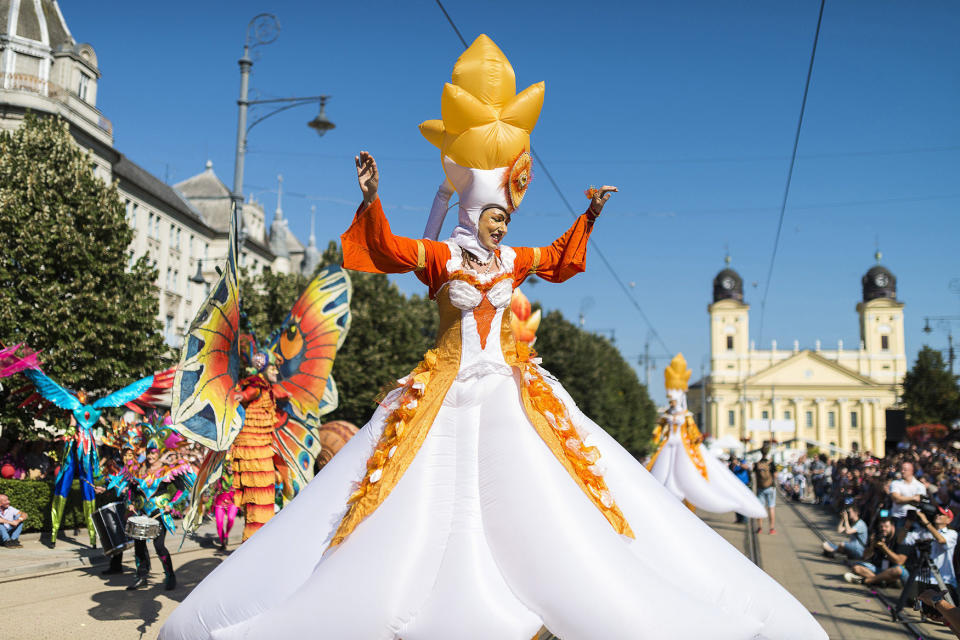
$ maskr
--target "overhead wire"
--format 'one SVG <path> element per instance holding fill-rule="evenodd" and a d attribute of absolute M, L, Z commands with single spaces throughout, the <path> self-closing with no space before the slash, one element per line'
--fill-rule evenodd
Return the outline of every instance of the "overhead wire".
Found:
<path fill-rule="evenodd" d="M 795 133 L 787 177 L 780 209 L 778 223 L 766 279 L 764 283 L 764 291 L 761 300 L 760 320 L 758 334 L 758 342 L 762 343 L 766 306 L 785 216 L 785 212 L 797 156 L 798 147 L 815 59 L 825 4 L 825 0 L 821 0 L 805 83 L 801 106 Z"/>
<path fill-rule="evenodd" d="M 667 353 L 671 352 L 643 309 L 633 296 L 630 290 L 620 277 L 595 240 L 591 238 L 589 242 L 595 252 L 604 264 L 617 284 L 637 311 L 650 330 L 651 334 L 664 349 Z M 531 153 L 539 166 L 539 170 L 543 172 L 566 207 L 571 216 L 576 218 L 577 214 L 543 161 L 531 144 Z M 469 46 L 465 39 L 440 0 L 435 0 L 465 49 Z"/>

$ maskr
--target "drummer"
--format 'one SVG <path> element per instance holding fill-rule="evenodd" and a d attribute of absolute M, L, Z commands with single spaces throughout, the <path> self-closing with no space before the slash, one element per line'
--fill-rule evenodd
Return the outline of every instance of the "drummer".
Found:
<path fill-rule="evenodd" d="M 171 513 L 177 504 L 185 501 L 196 477 L 190 464 L 179 455 L 178 448 L 186 442 L 165 424 L 158 421 L 154 424 L 144 423 L 140 425 L 146 440 L 144 461 L 140 465 L 132 464 L 124 468 L 121 490 L 127 490 L 133 495 L 127 512 L 159 521 L 154 536 L 152 532 L 143 535 L 152 537 L 154 549 L 164 569 L 165 577 L 165 590 L 175 589 L 176 580 L 170 554 L 165 545 L 166 532 L 173 533 L 176 529 Z M 135 540 L 134 548 L 137 571 L 137 579 L 126 589 L 135 590 L 147 585 L 150 568 L 150 559 L 146 544 L 148 537 Z M 128 517 L 127 532 L 129 536 L 131 523 Z"/>
<path fill-rule="evenodd" d="M 125 524 L 130 493 L 129 483 L 125 478 L 135 476 L 135 470 L 139 467 L 143 454 L 143 433 L 140 425 L 125 421 L 116 421 L 111 424 L 111 429 L 106 431 L 102 440 L 105 446 L 119 450 L 121 459 L 118 461 L 115 454 L 111 456 L 103 456 L 103 475 L 106 480 L 106 486 L 95 486 L 94 491 L 98 494 L 111 492 L 114 501 L 121 503 L 119 513 Z M 100 573 L 104 575 L 113 575 L 122 573 L 123 548 L 111 555 L 109 567 Z"/>

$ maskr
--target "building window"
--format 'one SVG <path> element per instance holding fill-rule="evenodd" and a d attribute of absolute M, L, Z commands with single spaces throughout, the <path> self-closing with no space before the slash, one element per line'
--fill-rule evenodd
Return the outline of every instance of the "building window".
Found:
<path fill-rule="evenodd" d="M 765 410 L 763 411 L 762 412 L 762 419 L 764 420 L 768 420 L 769 418 L 769 412 Z"/>
<path fill-rule="evenodd" d="M 850 425 L 853 429 L 858 427 L 858 415 L 855 411 L 850 413 Z"/>
<path fill-rule="evenodd" d="M 731 351 L 734 350 L 734 336 L 730 335 L 726 336 L 726 349 Z"/>
<path fill-rule="evenodd" d="M 87 75 L 81 72 L 80 74 L 77 93 L 80 99 L 87 101 L 88 99 L 89 85 L 91 80 L 90 76 Z"/>
<path fill-rule="evenodd" d="M 881 350 L 886 351 L 890 350 L 889 349 L 889 336 L 887 335 L 882 335 L 880 336 L 881 342 Z"/>
<path fill-rule="evenodd" d="M 735 426 L 735 411 L 733 410 L 728 410 L 728 426 L 732 427 Z"/>
<path fill-rule="evenodd" d="M 827 414 L 828 421 L 827 419 L 829 429 L 830 428 L 836 428 L 836 416 L 835 412 L 831 411 Z"/>
<path fill-rule="evenodd" d="M 784 410 L 784 419 L 786 420 L 790 420 L 791 418 L 791 412 L 790 410 L 786 410 L 785 412 Z"/>
<path fill-rule="evenodd" d="M 805 426 L 809 428 L 813 427 L 813 411 L 805 411 Z"/>
<path fill-rule="evenodd" d="M 165 322 L 164 334 L 165 342 L 171 346 L 176 346 L 176 338 L 174 326 L 174 316 L 168 315 Z"/>

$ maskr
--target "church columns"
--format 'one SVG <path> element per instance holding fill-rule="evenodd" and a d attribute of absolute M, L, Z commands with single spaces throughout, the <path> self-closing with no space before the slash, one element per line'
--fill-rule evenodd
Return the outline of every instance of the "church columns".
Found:
<path fill-rule="evenodd" d="M 814 401 L 815 409 L 814 407 L 816 434 L 816 440 L 825 445 L 829 443 L 831 439 L 828 435 L 825 414 L 825 398 L 815 398 Z"/>
<path fill-rule="evenodd" d="M 795 438 L 806 438 L 808 437 L 804 430 L 805 423 L 802 420 L 802 405 L 803 399 L 798 397 L 791 398 L 792 408 L 792 418 L 795 426 L 794 435 Z"/>
<path fill-rule="evenodd" d="M 846 417 L 846 408 L 847 398 L 837 398 L 835 405 L 835 410 L 836 414 L 835 421 L 836 429 L 838 437 L 837 444 L 841 449 L 850 450 L 850 440 L 848 431 L 849 427 Z"/>

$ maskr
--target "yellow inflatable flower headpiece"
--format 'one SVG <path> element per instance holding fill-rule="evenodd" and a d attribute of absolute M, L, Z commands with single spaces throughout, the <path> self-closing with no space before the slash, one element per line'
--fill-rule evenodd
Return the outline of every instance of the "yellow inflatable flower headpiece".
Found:
<path fill-rule="evenodd" d="M 668 391 L 673 390 L 679 390 L 685 392 L 688 390 L 688 382 L 692 372 L 687 367 L 686 362 L 682 354 L 678 353 L 672 360 L 670 364 L 665 370 L 665 386 Z"/>
<path fill-rule="evenodd" d="M 532 176 L 532 165 L 530 153 L 530 136 L 542 108 L 545 86 L 542 81 L 517 94 L 514 70 L 504 54 L 489 37 L 481 34 L 458 59 L 454 67 L 451 82 L 444 85 L 441 101 L 441 120 L 428 120 L 419 126 L 425 138 L 440 149 L 445 173 L 460 199 L 459 226 L 474 232 L 483 209 L 495 206 L 513 212 L 524 197 Z"/>

